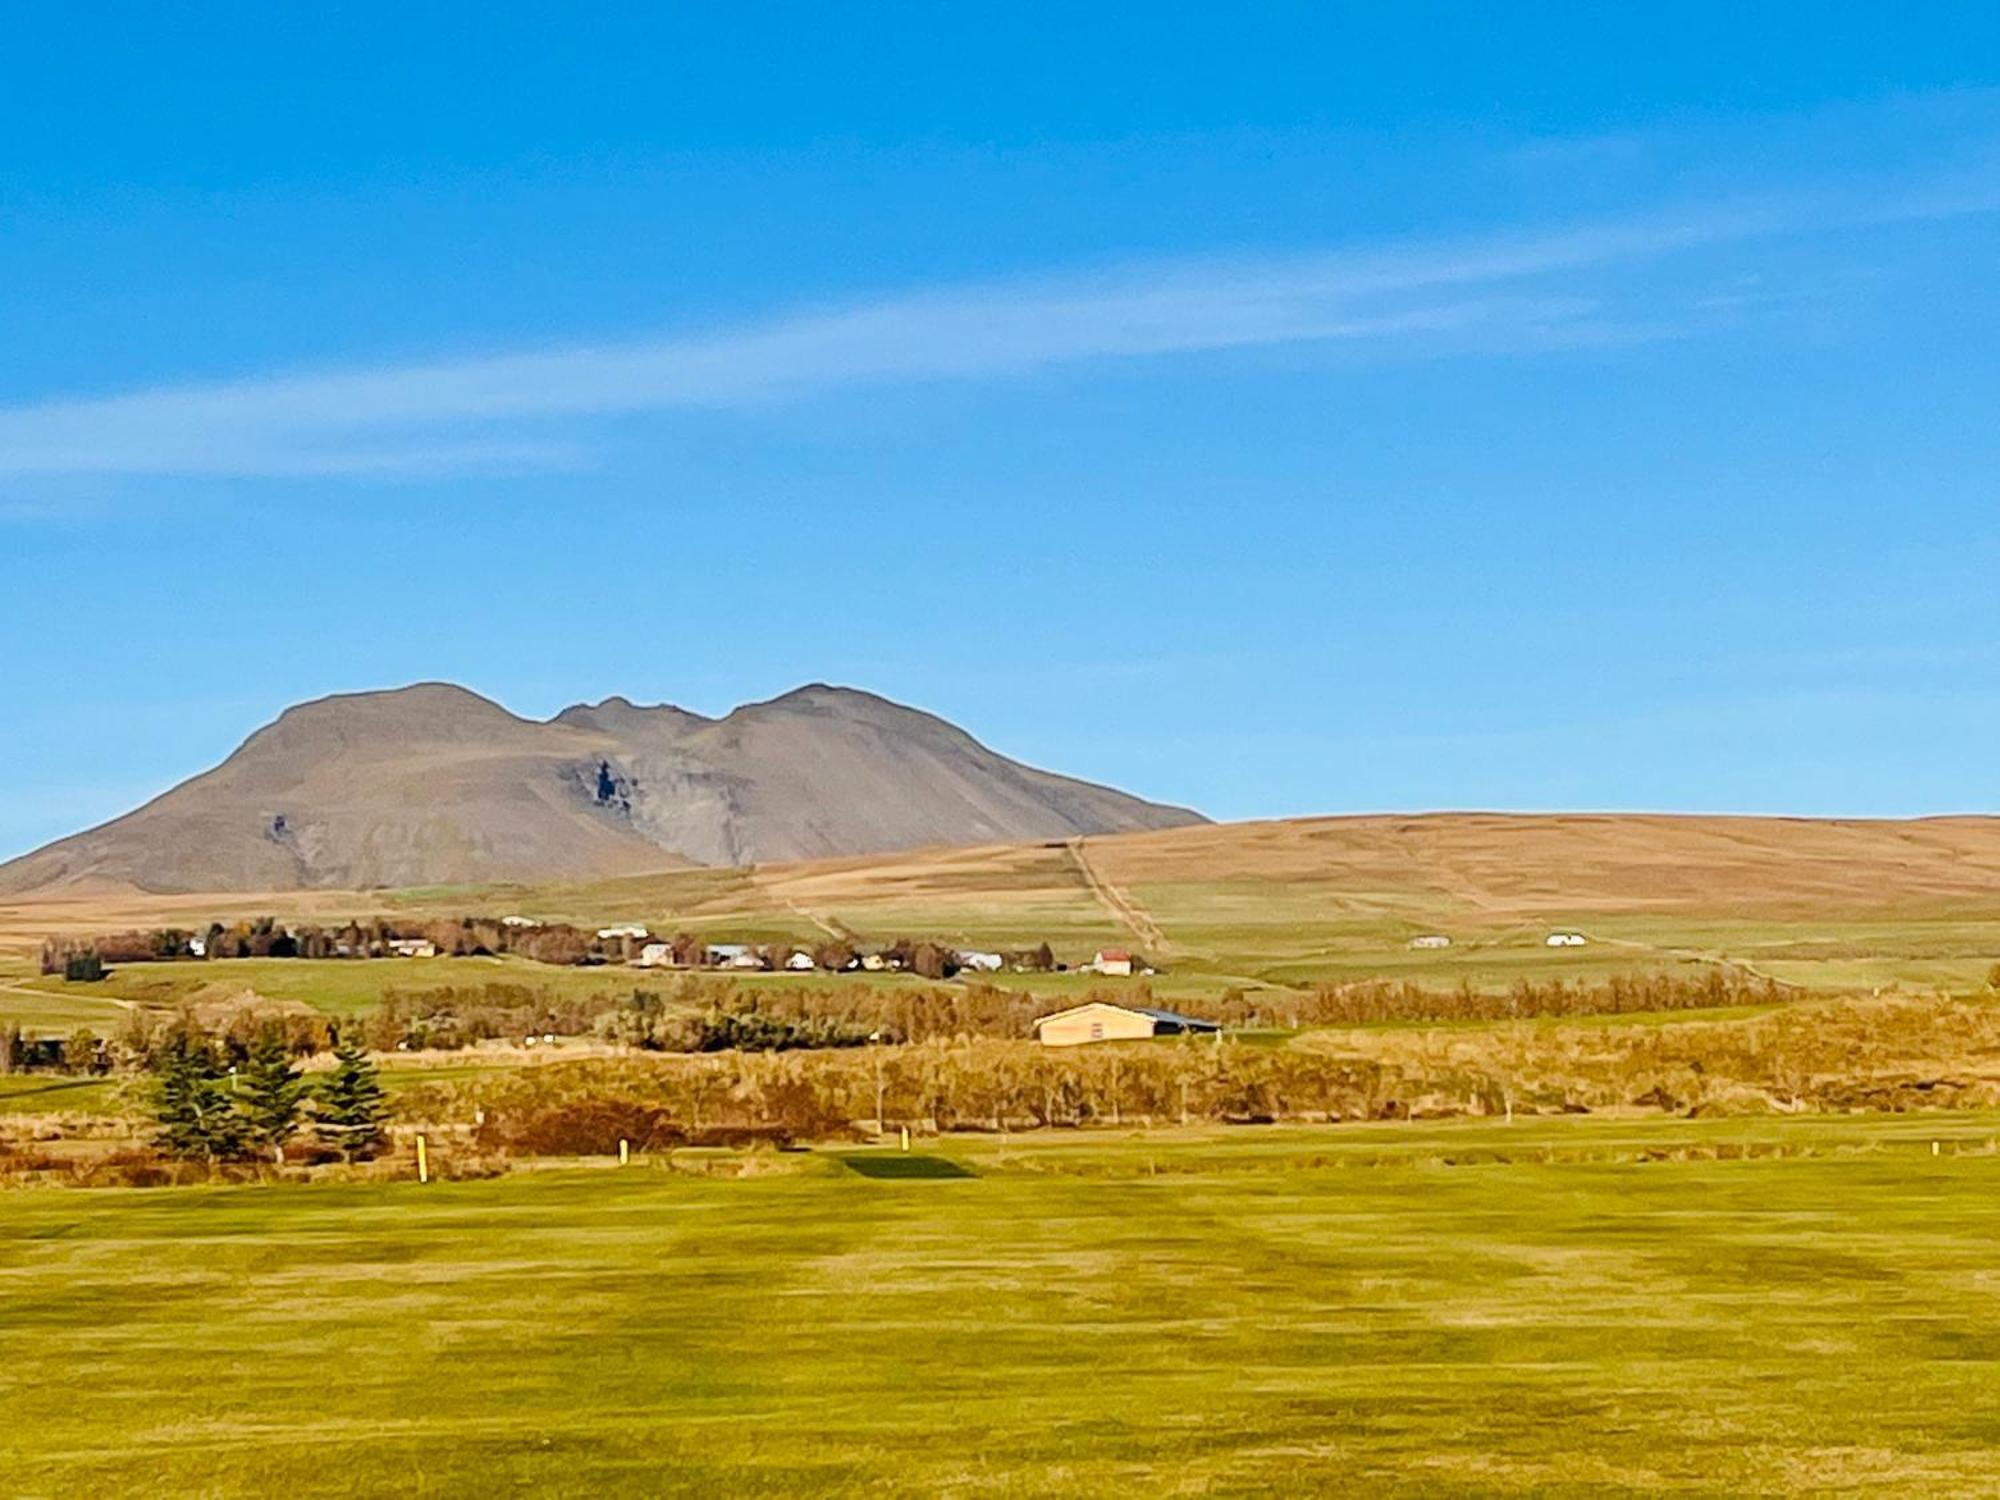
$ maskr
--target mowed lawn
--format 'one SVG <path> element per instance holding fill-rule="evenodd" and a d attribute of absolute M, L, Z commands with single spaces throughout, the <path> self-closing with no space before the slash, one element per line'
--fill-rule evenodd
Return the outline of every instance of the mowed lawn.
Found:
<path fill-rule="evenodd" d="M 1777 1123 L 1583 1121 L 1227 1131 L 954 1142 L 925 1151 L 766 1158 L 766 1174 L 718 1181 L 637 1165 L 526 1172 L 494 1181 L 153 1191 L 24 1190 L 0 1200 L 0 1487 L 17 1494 L 904 1495 L 1451 1493 L 1596 1495 L 1620 1488 L 1711 1493 L 2000 1493 L 2000 1120 L 1965 1116 Z M 1804 1154 L 1725 1160 L 1639 1159 L 1749 1148 Z"/>

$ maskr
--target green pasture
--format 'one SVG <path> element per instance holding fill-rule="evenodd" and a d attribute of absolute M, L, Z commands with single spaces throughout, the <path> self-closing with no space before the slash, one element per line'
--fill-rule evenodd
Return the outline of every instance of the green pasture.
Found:
<path fill-rule="evenodd" d="M 622 966 L 575 968 L 541 964 L 518 958 L 439 958 L 425 959 L 228 959 L 118 964 L 99 983 L 70 983 L 57 976 L 40 976 L 0 991 L 0 1018 L 11 1018 L 60 1003 L 103 1006 L 115 1017 L 120 1001 L 164 1010 L 208 998 L 223 999 L 247 989 L 272 1001 L 301 1003 L 335 1016 L 363 1014 L 377 1007 L 392 990 L 416 992 L 448 986 L 475 989 L 486 984 L 521 984 L 569 995 L 619 995 L 659 982 L 658 976 Z"/>
<path fill-rule="evenodd" d="M 1041 1136 L 744 1158 L 739 1180 L 679 1174 L 656 1162 L 528 1172 L 492 1181 L 13 1193 L 0 1209 L 0 1476 L 19 1495 L 905 1495 L 1471 1493 L 1488 1495 L 1990 1493 L 2000 1490 L 2000 1118 L 1952 1116 L 1742 1122 L 1590 1120 Z"/>
<path fill-rule="evenodd" d="M 129 1080 L 41 1073 L 0 1075 L 0 1116 L 110 1113 L 122 1109 L 122 1098 Z"/>

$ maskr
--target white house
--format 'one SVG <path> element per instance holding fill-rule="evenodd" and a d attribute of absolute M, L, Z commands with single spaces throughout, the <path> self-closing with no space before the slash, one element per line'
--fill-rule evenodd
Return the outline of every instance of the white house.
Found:
<path fill-rule="evenodd" d="M 754 946 L 741 944 L 715 944 L 707 946 L 706 953 L 709 964 L 718 967 L 736 969 L 761 969 L 764 963 Z"/>
<path fill-rule="evenodd" d="M 205 958 L 207 953 L 207 941 L 205 937 L 195 936 L 188 939 L 187 948 L 189 955 L 195 958 Z"/>
<path fill-rule="evenodd" d="M 501 918 L 502 925 L 513 928 L 535 928 L 542 925 L 539 920 L 520 915 L 506 915 Z"/>
<path fill-rule="evenodd" d="M 1545 946 L 1555 948 L 1581 947 L 1587 945 L 1587 939 L 1579 933 L 1564 931 L 1550 933 L 1545 940 Z"/>
<path fill-rule="evenodd" d="M 387 945 L 390 953 L 396 956 L 410 958 L 431 958 L 436 956 L 438 951 L 435 943 L 425 939 L 390 939 Z"/>
<path fill-rule="evenodd" d="M 1219 1024 L 1152 1008 L 1124 1006 L 1101 1001 L 1091 1002 L 1037 1019 L 1034 1023 L 1038 1040 L 1045 1046 L 1071 1046 L 1103 1041 L 1137 1039 L 1168 1035 L 1219 1033 Z"/>
<path fill-rule="evenodd" d="M 810 971 L 816 967 L 815 962 L 811 955 L 803 952 L 795 952 L 786 961 L 785 966 L 787 970 L 798 972 Z"/>
<path fill-rule="evenodd" d="M 641 940 L 650 937 L 648 928 L 644 924 L 630 923 L 609 926 L 598 930 L 597 937 L 601 940 L 626 939 Z"/>
<path fill-rule="evenodd" d="M 997 953 L 974 951 L 960 951 L 954 956 L 962 969 L 978 972 L 999 972 L 1004 966 L 1003 956 Z"/>
<path fill-rule="evenodd" d="M 1133 960 L 1130 953 L 1121 949 L 1110 949 L 1097 952 L 1090 967 L 1098 974 L 1107 976 L 1128 977 L 1133 973 Z"/>
<path fill-rule="evenodd" d="M 649 942 L 642 947 L 638 955 L 633 961 L 636 966 L 650 968 L 673 967 L 675 962 L 671 944 L 662 942 Z"/>
<path fill-rule="evenodd" d="M 1448 936 L 1440 934 L 1424 934 L 1411 939 L 1407 946 L 1412 949 L 1445 949 L 1451 947 L 1451 940 Z"/>
<path fill-rule="evenodd" d="M 860 965 L 863 970 L 870 972 L 881 972 L 888 967 L 887 960 L 880 953 L 870 953 L 862 956 L 860 960 Z"/>

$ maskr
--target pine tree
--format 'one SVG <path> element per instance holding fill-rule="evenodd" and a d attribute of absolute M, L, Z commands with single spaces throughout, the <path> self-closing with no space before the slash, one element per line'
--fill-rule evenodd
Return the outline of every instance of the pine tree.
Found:
<path fill-rule="evenodd" d="M 254 1146 L 282 1161 L 284 1143 L 298 1131 L 305 1083 L 292 1061 L 279 1029 L 267 1025 L 259 1035 L 239 1076 L 240 1086 L 237 1102 L 241 1111 L 248 1140 Z"/>
<path fill-rule="evenodd" d="M 316 1124 L 322 1138 L 339 1149 L 348 1161 L 367 1159 L 377 1153 L 385 1141 L 384 1127 L 388 1114 L 378 1071 L 359 1043 L 347 1037 L 337 1037 L 334 1046 L 335 1065 L 320 1087 Z"/>
<path fill-rule="evenodd" d="M 182 1030 L 169 1040 L 156 1059 L 153 1104 L 160 1148 L 173 1155 L 186 1158 L 226 1159 L 240 1154 L 243 1144 L 243 1123 L 225 1081 L 226 1075 L 207 1041 Z"/>

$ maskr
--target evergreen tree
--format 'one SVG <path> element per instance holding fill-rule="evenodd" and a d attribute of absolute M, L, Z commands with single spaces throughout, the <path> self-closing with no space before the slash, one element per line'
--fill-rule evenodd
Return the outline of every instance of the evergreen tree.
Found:
<path fill-rule="evenodd" d="M 316 1124 L 322 1138 L 339 1149 L 348 1161 L 367 1159 L 377 1153 L 385 1142 L 384 1126 L 389 1114 L 377 1069 L 357 1040 L 336 1036 L 334 1047 L 335 1065 L 320 1086 Z"/>
<path fill-rule="evenodd" d="M 152 1101 L 160 1147 L 172 1155 L 187 1158 L 225 1159 L 240 1154 L 243 1143 L 243 1119 L 234 1106 L 223 1068 L 207 1040 L 182 1030 L 170 1039 L 154 1061 L 155 1083 Z"/>
<path fill-rule="evenodd" d="M 240 1073 L 240 1087 L 237 1102 L 242 1114 L 247 1138 L 252 1145 L 282 1161 L 284 1143 L 298 1131 L 305 1084 L 277 1026 L 266 1026 L 259 1034 Z"/>

